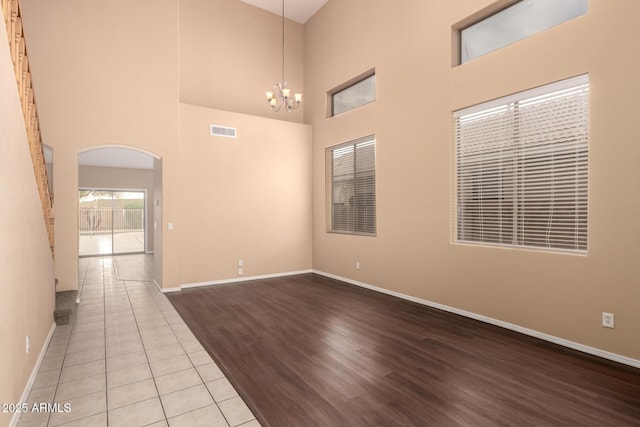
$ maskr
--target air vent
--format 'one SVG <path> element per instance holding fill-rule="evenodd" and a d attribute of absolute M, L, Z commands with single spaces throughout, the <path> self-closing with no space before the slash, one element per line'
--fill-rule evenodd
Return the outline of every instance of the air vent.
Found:
<path fill-rule="evenodd" d="M 211 124 L 213 125 L 210 125 L 210 135 L 215 136 L 220 136 L 225 137 L 236 138 L 236 128 L 220 126 Z"/>

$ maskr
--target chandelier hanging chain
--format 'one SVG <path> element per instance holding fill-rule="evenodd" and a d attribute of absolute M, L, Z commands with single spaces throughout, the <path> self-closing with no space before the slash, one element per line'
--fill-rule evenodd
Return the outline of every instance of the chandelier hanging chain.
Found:
<path fill-rule="evenodd" d="M 285 17 L 284 0 L 282 0 L 282 13 L 281 22 L 282 38 L 281 42 L 282 54 L 282 80 L 275 85 L 272 91 L 267 91 L 266 94 L 267 100 L 273 111 L 278 112 L 284 105 L 285 111 L 290 111 L 299 107 L 301 103 L 302 95 L 301 93 L 295 93 L 292 99 L 291 96 L 292 88 L 285 82 Z"/>
<path fill-rule="evenodd" d="M 281 48 L 282 56 L 282 83 L 285 84 L 285 23 L 284 12 L 285 14 L 284 7 L 284 0 L 282 0 L 282 18 L 281 22 L 282 26 L 282 50 Z"/>

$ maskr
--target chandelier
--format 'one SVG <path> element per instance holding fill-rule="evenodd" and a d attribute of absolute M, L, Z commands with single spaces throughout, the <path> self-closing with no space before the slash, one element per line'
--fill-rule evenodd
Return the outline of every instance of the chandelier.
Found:
<path fill-rule="evenodd" d="M 274 84 L 273 90 L 266 92 L 267 101 L 274 112 L 278 112 L 283 107 L 287 112 L 296 109 L 300 106 L 302 98 L 302 93 L 295 93 L 292 99 L 291 95 L 292 89 L 286 82 L 284 78 L 285 57 L 284 53 L 285 43 L 285 37 L 284 33 L 285 29 L 284 0 L 282 2 L 282 80 L 275 85 Z"/>

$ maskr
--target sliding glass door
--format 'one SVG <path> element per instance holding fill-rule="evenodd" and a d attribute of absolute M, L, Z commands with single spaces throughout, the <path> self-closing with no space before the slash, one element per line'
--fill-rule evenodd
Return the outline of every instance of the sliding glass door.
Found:
<path fill-rule="evenodd" d="M 135 191 L 79 190 L 79 256 L 87 256 L 141 253 L 145 251 L 145 192 Z"/>

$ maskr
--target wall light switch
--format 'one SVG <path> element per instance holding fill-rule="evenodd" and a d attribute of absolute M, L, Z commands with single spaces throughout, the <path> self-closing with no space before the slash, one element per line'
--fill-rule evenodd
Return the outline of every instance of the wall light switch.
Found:
<path fill-rule="evenodd" d="M 167 225 L 168 230 L 173 230 L 174 228 L 174 224 L 170 222 Z"/>
<path fill-rule="evenodd" d="M 243 267 L 244 264 L 242 259 L 239 259 L 238 262 L 238 267 Z"/>

